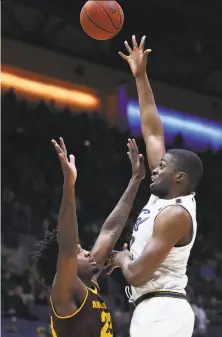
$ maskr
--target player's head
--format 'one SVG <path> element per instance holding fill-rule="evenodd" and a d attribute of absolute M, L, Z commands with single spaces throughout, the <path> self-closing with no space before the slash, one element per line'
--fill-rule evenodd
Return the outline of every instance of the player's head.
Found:
<path fill-rule="evenodd" d="M 78 246 L 77 265 L 77 273 L 79 277 L 82 281 L 87 281 L 92 278 L 94 274 L 95 274 L 99 271 L 97 267 L 96 268 L 96 263 L 92 260 L 91 253 L 88 251 L 82 248 L 82 247 L 79 243 Z"/>
<path fill-rule="evenodd" d="M 152 171 L 152 178 L 153 182 L 150 187 L 153 194 L 161 198 L 173 198 L 175 197 L 189 194 L 194 191 L 198 184 L 203 174 L 203 166 L 201 161 L 199 157 L 193 152 L 181 149 L 175 149 L 167 152 L 161 160 L 158 167 Z"/>
<path fill-rule="evenodd" d="M 57 230 L 52 231 L 47 231 L 44 239 L 38 243 L 36 251 L 33 254 L 33 260 L 35 269 L 39 277 L 44 283 L 47 287 L 51 287 L 56 273 L 57 263 L 59 248 L 57 240 Z M 86 282 L 93 277 L 93 276 L 98 270 L 95 265 L 90 258 L 90 252 L 83 249 L 78 244 L 77 265 L 77 274 L 81 280 Z"/>

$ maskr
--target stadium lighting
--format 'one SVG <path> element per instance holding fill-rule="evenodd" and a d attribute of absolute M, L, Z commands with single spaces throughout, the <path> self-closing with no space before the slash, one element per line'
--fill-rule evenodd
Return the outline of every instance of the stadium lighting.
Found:
<path fill-rule="evenodd" d="M 33 97 L 37 97 L 44 100 L 55 100 L 55 102 L 65 105 L 69 105 L 73 107 L 79 107 L 89 109 L 98 109 L 100 103 L 99 99 L 95 96 L 91 94 L 78 90 L 66 88 L 62 86 L 48 82 L 48 84 L 40 79 L 36 80 L 21 76 L 17 74 L 8 72 L 3 70 L 1 74 L 1 83 L 3 89 L 12 88 L 21 93 L 30 95 Z"/>
<path fill-rule="evenodd" d="M 158 107 L 159 114 L 163 124 L 165 131 L 166 139 L 172 140 L 177 134 L 181 134 L 185 138 L 186 143 L 197 148 L 206 147 L 210 146 L 216 150 L 222 148 L 222 124 L 218 122 L 211 121 L 204 118 L 165 108 L 161 107 Z M 126 104 L 126 113 L 129 126 L 135 135 L 141 134 L 141 125 L 139 105 L 137 100 L 129 100 Z"/>

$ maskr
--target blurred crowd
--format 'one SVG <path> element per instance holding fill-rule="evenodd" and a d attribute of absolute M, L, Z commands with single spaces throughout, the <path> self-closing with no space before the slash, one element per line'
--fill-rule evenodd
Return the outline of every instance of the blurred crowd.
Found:
<path fill-rule="evenodd" d="M 64 137 L 69 153 L 75 153 L 78 172 L 76 195 L 80 238 L 83 246 L 90 249 L 95 240 L 104 221 L 123 193 L 131 176 L 131 167 L 126 154 L 126 143 L 130 134 L 119 132 L 117 128 L 111 128 L 100 114 L 73 114 L 68 109 L 58 110 L 53 104 L 47 105 L 42 102 L 35 106 L 28 102 L 19 100 L 12 91 L 2 96 L 2 271 L 1 277 L 2 313 L 6 322 L 3 333 L 13 332 L 19 334 L 18 320 L 25 320 L 37 322 L 39 336 L 50 335 L 46 327 L 41 328 L 42 322 L 48 321 L 47 291 L 39 282 L 30 265 L 30 253 L 38 239 L 42 239 L 46 230 L 56 228 L 61 197 L 62 177 L 60 166 L 50 142 L 52 138 Z M 204 167 L 204 177 L 197 191 L 198 219 L 198 234 L 188 268 L 189 284 L 187 288 L 188 296 L 196 316 L 195 336 L 219 337 L 218 331 L 222 328 L 222 214 L 221 210 L 222 188 L 220 177 L 222 170 L 222 151 L 215 153 L 210 150 L 200 154 Z M 128 328 L 132 309 L 126 301 L 124 290 L 124 281 L 120 271 L 115 271 L 109 280 L 103 275 L 104 294 L 110 301 L 114 316 L 114 324 L 116 331 L 116 337 L 129 337 Z M 125 230 L 117 245 L 117 249 L 129 238 L 133 223 L 140 210 L 149 198 L 149 174 L 141 186 Z M 183 147 L 183 142 L 179 134 L 172 147 Z M 142 139 L 137 139 L 141 152 L 145 153 Z M 29 331 L 27 336 L 35 337 L 34 331 L 32 336 Z"/>

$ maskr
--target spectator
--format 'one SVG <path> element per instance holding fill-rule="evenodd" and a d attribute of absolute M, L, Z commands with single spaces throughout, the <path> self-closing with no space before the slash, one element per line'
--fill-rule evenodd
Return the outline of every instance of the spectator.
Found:
<path fill-rule="evenodd" d="M 199 295 L 197 299 L 196 303 L 192 304 L 192 306 L 195 316 L 195 335 L 198 336 L 205 336 L 207 331 L 207 326 L 208 322 L 207 318 L 206 313 L 203 307 L 203 297 Z"/>

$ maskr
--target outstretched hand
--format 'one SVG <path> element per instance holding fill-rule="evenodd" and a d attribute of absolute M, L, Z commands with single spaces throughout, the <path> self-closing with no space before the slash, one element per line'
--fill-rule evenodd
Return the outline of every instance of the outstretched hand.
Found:
<path fill-rule="evenodd" d="M 65 144 L 62 137 L 61 139 L 60 137 L 60 145 L 54 140 L 51 141 L 58 155 L 62 168 L 64 179 L 64 184 L 72 186 L 74 186 L 77 178 L 77 170 L 75 164 L 75 158 L 73 154 L 69 155 L 69 158 L 68 158 Z"/>
<path fill-rule="evenodd" d="M 132 167 L 132 177 L 133 177 L 140 180 L 144 179 L 146 172 L 144 164 L 144 158 L 142 154 L 139 154 L 139 152 L 135 139 L 128 139 L 128 144 L 127 142 L 128 150 L 129 150 L 127 153 L 131 163 Z"/>
<path fill-rule="evenodd" d="M 135 35 L 132 36 L 132 41 L 133 49 L 130 47 L 127 41 L 124 42 L 124 44 L 129 54 L 130 55 L 126 55 L 121 52 L 117 53 L 126 61 L 127 61 L 129 65 L 134 76 L 134 77 L 138 77 L 146 73 L 147 59 L 148 54 L 151 52 L 151 49 L 146 49 L 144 52 L 145 42 L 146 36 L 143 36 L 140 42 L 140 45 L 138 46 Z"/>
<path fill-rule="evenodd" d="M 108 276 L 109 275 L 113 272 L 113 271 L 115 268 L 119 268 L 121 267 L 121 263 L 125 258 L 132 259 L 131 256 L 130 252 L 127 247 L 127 244 L 125 243 L 122 251 L 113 252 L 105 268 L 104 269 Z"/>

